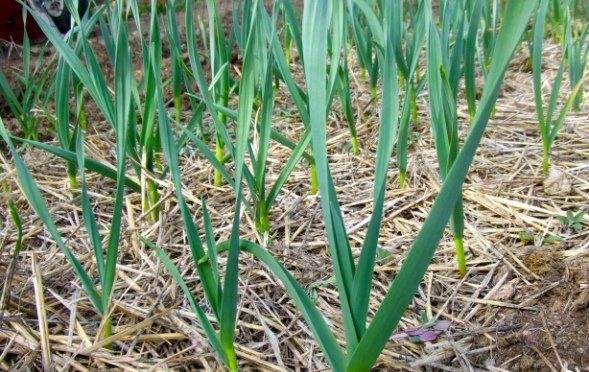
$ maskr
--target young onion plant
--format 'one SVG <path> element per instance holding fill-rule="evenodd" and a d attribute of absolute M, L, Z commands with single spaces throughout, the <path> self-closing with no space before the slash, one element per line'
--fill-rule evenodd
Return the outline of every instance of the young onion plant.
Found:
<path fill-rule="evenodd" d="M 234 185 L 236 201 L 228 256 L 223 283 L 219 273 L 214 236 L 206 207 L 203 202 L 203 211 L 208 250 L 204 249 L 191 214 L 182 193 L 182 182 L 179 167 L 177 142 L 173 133 L 162 98 L 163 94 L 160 88 L 156 89 L 159 129 L 165 158 L 169 166 L 176 194 L 193 259 L 204 287 L 204 292 L 219 325 L 218 332 L 212 325 L 188 288 L 179 271 L 163 250 L 144 238 L 145 243 L 154 248 L 156 252 L 186 295 L 193 310 L 211 345 L 230 372 L 238 369 L 234 344 L 238 297 L 237 292 L 240 222 L 243 197 L 243 188 L 242 183 L 245 167 L 244 162 L 248 147 L 250 123 L 254 109 L 256 78 L 259 71 L 255 54 L 261 48 L 262 34 L 261 23 L 256 21 L 264 5 L 254 0 L 251 9 L 251 21 L 245 46 L 239 88 L 239 104 L 237 118 L 235 153 L 235 174 Z M 161 59 L 161 50 L 151 47 L 151 53 L 154 60 Z M 265 89 L 272 91 L 272 79 L 266 79 Z M 159 71 L 152 67 L 154 75 L 159 78 Z M 187 9 L 191 9 L 192 1 L 187 0 Z M 207 96 L 206 100 L 210 105 L 211 97 Z M 210 93 L 200 92 L 203 96 Z"/>
<path fill-rule="evenodd" d="M 477 46 L 479 63 L 484 76 L 486 76 L 491 57 L 493 55 L 500 26 L 502 3 L 500 0 L 491 0 L 489 1 L 484 1 L 482 12 L 482 19 L 481 32 L 482 34 Z"/>
<path fill-rule="evenodd" d="M 340 97 L 342 108 L 348 127 L 350 134 L 351 151 L 353 155 L 360 155 L 360 148 L 356 126 L 356 118 L 354 112 L 351 93 L 348 60 L 348 55 L 345 47 L 342 58 L 342 63 L 339 69 L 337 81 L 337 91 Z"/>
<path fill-rule="evenodd" d="M 396 18 L 394 23 L 396 27 L 393 27 L 393 35 L 395 46 L 395 55 L 398 68 L 402 80 L 405 86 L 405 93 L 402 108 L 402 113 L 399 126 L 399 130 L 397 146 L 397 166 L 399 170 L 398 182 L 401 187 L 405 185 L 407 174 L 407 160 L 410 130 L 410 123 L 411 119 L 417 122 L 417 96 L 420 90 L 423 85 L 417 75 L 417 71 L 420 54 L 425 40 L 427 39 L 427 33 L 429 20 L 427 19 L 428 11 L 426 2 L 422 0 L 419 3 L 415 14 L 411 16 L 411 25 L 410 29 L 414 31 L 409 38 L 409 32 L 404 26 L 404 18 L 403 1 L 399 0 L 393 0 Z M 404 40 L 407 40 L 406 49 L 407 50 L 403 51 Z"/>
<path fill-rule="evenodd" d="M 223 28 L 218 12 L 215 0 L 206 0 L 208 23 L 208 39 L 209 43 L 208 48 L 209 55 L 208 61 L 213 84 L 209 87 L 214 102 L 222 107 L 227 107 L 229 102 L 230 82 L 230 76 L 229 72 L 230 66 L 231 48 L 231 44 L 225 36 Z M 218 162 L 225 163 L 225 143 L 226 139 L 216 130 L 215 143 L 215 155 Z M 214 186 L 221 186 L 223 179 L 222 173 L 217 169 L 214 170 Z M 221 110 L 217 111 L 219 125 L 227 126 L 227 118 L 225 113 Z M 192 11 L 193 8 L 187 8 L 187 13 Z"/>
<path fill-rule="evenodd" d="M 574 87 L 582 80 L 589 57 L 589 24 L 586 24 L 584 28 L 576 31 L 574 20 L 572 16 L 572 6 L 566 8 L 565 37 L 565 43 L 567 52 L 569 79 L 571 86 Z M 573 100 L 573 110 L 580 111 L 583 100 L 584 90 L 581 85 Z"/>
<path fill-rule="evenodd" d="M 88 34 L 99 21 L 104 13 L 105 7 L 98 8 L 94 15 L 82 22 L 77 11 L 71 12 L 76 18 L 75 28 L 63 38 L 54 32 L 49 35 L 50 40 L 57 40 L 58 44 L 54 44 L 59 51 L 55 82 L 52 86 L 55 106 L 54 125 L 59 145 L 13 136 L 12 139 L 27 144 L 45 151 L 61 158 L 67 162 L 67 173 L 70 189 L 74 190 L 78 188 L 77 173 L 77 155 L 75 149 L 75 139 L 79 128 L 86 130 L 88 123 L 85 105 L 87 88 L 92 76 L 94 80 L 90 94 L 104 103 L 99 109 L 103 107 L 103 114 L 112 125 L 108 102 L 102 92 L 107 92 L 103 76 L 95 56 L 89 55 L 88 60 L 95 62 L 90 64 L 85 71 L 81 70 L 84 55 L 92 52 L 86 39 Z M 117 177 L 117 169 L 107 162 L 85 157 L 84 162 L 86 169 L 116 181 Z M 140 192 L 140 184 L 132 177 L 125 174 L 125 185 L 134 191 Z M 114 62 L 115 41 L 110 38 L 106 39 L 108 55 L 112 55 L 111 61 Z M 69 103 L 69 95 L 71 91 L 75 97 L 75 111 L 72 115 Z M 66 4 L 72 10 L 74 5 L 68 0 Z M 76 68 L 76 73 L 72 70 L 72 62 Z M 80 75 L 86 80 L 80 80 Z M 76 43 L 73 47 L 69 45 Z"/>
<path fill-rule="evenodd" d="M 340 99 L 342 110 L 350 133 L 351 151 L 354 156 L 360 153 L 358 138 L 350 88 L 350 81 L 347 48 L 343 47 L 348 45 L 348 29 L 346 25 L 345 11 L 343 2 L 339 1 L 333 4 L 337 7 L 333 14 L 333 25 L 328 46 L 330 53 L 330 61 L 334 67 L 330 69 L 330 85 L 329 108 L 333 99 L 338 95 Z"/>
<path fill-rule="evenodd" d="M 475 0 L 467 7 L 468 27 L 466 38 L 464 44 L 464 62 L 465 94 L 467 102 L 469 116 L 471 120 L 476 113 L 477 97 L 476 70 L 477 72 L 476 59 L 477 54 L 478 32 L 480 27 L 484 5 L 486 2 L 483 0 Z"/>
<path fill-rule="evenodd" d="M 152 221 L 157 221 L 159 214 L 159 196 L 157 186 L 153 177 L 157 169 L 161 170 L 161 161 L 158 157 L 161 151 L 160 137 L 156 120 L 156 114 L 157 110 L 155 98 L 157 86 L 161 85 L 161 80 L 156 79 L 153 70 L 162 66 L 162 61 L 154 58 L 149 54 L 147 45 L 143 43 L 143 66 L 144 72 L 142 90 L 145 97 L 141 112 L 141 128 L 139 132 L 138 145 L 140 155 L 142 171 L 140 175 L 142 202 L 142 208 L 148 215 Z M 159 27 L 158 28 L 159 21 L 155 3 L 152 2 L 149 27 L 150 27 L 149 38 L 149 44 L 155 48 L 161 49 L 162 45 Z M 175 110 L 177 110 L 176 93 L 174 90 L 174 100 Z M 177 71 L 173 69 L 173 74 L 172 79 L 176 78 Z M 173 59 L 172 64 L 174 67 L 176 64 Z M 147 173 L 152 173 L 150 178 Z M 177 83 L 174 79 L 174 85 Z M 139 19 L 136 23 L 140 23 Z"/>
<path fill-rule="evenodd" d="M 202 112 L 204 108 L 204 104 L 196 98 L 196 94 L 194 90 L 195 83 L 189 69 L 184 60 L 184 52 L 182 45 L 176 11 L 172 0 L 168 0 L 168 5 L 166 8 L 166 25 L 171 55 L 172 72 L 171 81 L 175 113 L 174 117 L 177 125 L 181 125 L 182 121 L 183 98 L 187 98 L 190 104 L 190 109 L 193 114 L 192 118 L 186 124 L 186 129 L 192 131 L 196 130 L 201 139 L 205 141 L 209 138 L 203 127 Z M 187 135 L 181 135 L 179 146 L 181 150 L 187 141 Z M 187 93 L 182 95 L 183 91 Z"/>
<path fill-rule="evenodd" d="M 256 69 L 254 89 L 256 98 L 254 125 L 258 139 L 256 152 L 252 147 L 248 148 L 251 161 L 251 168 L 246 165 L 243 169 L 243 177 L 253 199 L 256 228 L 261 234 L 270 229 L 269 214 L 271 207 L 288 178 L 303 157 L 311 166 L 311 192 L 316 186 L 316 171 L 313 157 L 307 151 L 311 137 L 308 125 L 309 119 L 307 98 L 297 84 L 289 69 L 276 29 L 276 22 L 278 15 L 278 9 L 275 5 L 271 16 L 262 8 L 256 10 L 258 47 L 255 51 Z M 239 122 L 239 112 L 216 104 L 208 89 L 209 85 L 203 71 L 202 65 L 197 54 L 197 42 L 193 26 L 192 13 L 186 12 L 186 24 L 190 65 L 199 89 L 198 96 L 211 114 L 211 119 L 232 159 L 236 162 L 236 146 L 230 135 L 229 128 L 221 122 L 219 112 L 223 112 L 228 118 Z M 277 76 L 285 83 L 300 113 L 305 129 L 297 143 L 272 127 L 272 117 L 275 98 L 271 83 Z M 266 164 L 271 139 L 291 150 L 291 154 L 272 186 L 268 190 L 266 183 Z M 185 134 L 235 191 L 237 185 L 224 163 L 218 160 L 203 141 L 190 131 L 186 129 Z M 251 29 L 252 21 L 242 22 L 241 32 L 245 32 L 248 24 Z M 332 79 L 332 92 L 336 88 L 337 76 Z M 294 40 L 298 39 L 298 28 L 293 27 Z M 188 1 L 187 8 L 192 7 L 192 1 Z M 252 9 L 252 3 L 246 9 Z"/>
<path fill-rule="evenodd" d="M 569 52 L 566 42 L 563 46 L 563 53 L 557 73 L 552 84 L 547 108 L 545 106 L 542 88 L 542 57 L 545 22 L 549 6 L 549 0 L 542 0 L 537 14 L 533 32 L 533 37 L 531 48 L 534 94 L 536 111 L 542 142 L 542 163 L 541 168 L 544 174 L 548 174 L 550 167 L 551 154 L 554 142 L 560 129 L 564 123 L 567 113 L 571 108 L 577 95 L 581 88 L 583 83 L 582 77 L 572 89 L 568 97 L 558 112 L 558 103 L 566 62 L 566 57 Z"/>
<path fill-rule="evenodd" d="M 377 83 L 379 79 L 379 59 L 374 54 L 375 45 L 377 44 L 375 38 L 379 36 L 374 34 L 375 30 L 371 25 L 375 23 L 378 19 L 378 12 L 377 8 L 379 5 L 375 0 L 346 0 L 346 12 L 349 23 L 353 32 L 353 38 L 360 68 L 360 72 L 362 79 L 368 73 L 372 98 L 375 100 L 377 91 Z"/>
<path fill-rule="evenodd" d="M 50 84 L 50 77 L 51 69 L 45 67 L 51 65 L 53 60 L 47 60 L 44 56 L 46 52 L 46 46 L 41 48 L 39 56 L 33 64 L 32 58 L 32 53 L 30 39 L 25 31 L 23 38 L 22 49 L 22 70 L 19 74 L 15 74 L 16 78 L 16 88 L 10 84 L 2 70 L 0 70 L 0 95 L 5 101 L 18 123 L 25 139 L 37 140 L 38 136 L 39 114 L 42 107 L 45 107 L 50 95 L 46 93 Z"/>
<path fill-rule="evenodd" d="M 116 186 L 111 224 L 105 245 L 101 236 L 88 192 L 85 178 L 84 129 L 78 126 L 75 137 L 75 158 L 80 180 L 82 214 L 90 244 L 93 249 L 97 269 L 99 286 L 95 285 L 95 281 L 63 239 L 50 213 L 46 203 L 32 175 L 19 155 L 2 123 L 0 121 L 0 135 L 7 144 L 12 154 L 21 188 L 31 206 L 40 218 L 53 239 L 78 277 L 91 303 L 102 318 L 101 331 L 96 337 L 107 338 L 112 334 L 112 303 L 111 299 L 115 282 L 118 251 L 122 225 L 122 212 L 124 206 L 126 159 L 129 128 L 134 125 L 132 113 L 131 62 L 128 47 L 129 43 L 126 20 L 121 20 L 117 28 L 115 47 L 114 72 L 114 100 L 110 93 L 103 76 L 91 75 L 89 71 L 82 63 L 75 52 L 45 20 L 35 15 L 36 21 L 63 58 L 89 92 L 102 112 L 112 124 L 115 131 L 116 143 Z M 80 39 L 86 52 L 89 48 L 84 27 L 80 27 L 82 35 Z M 86 61 L 91 64 L 97 63 L 91 53 L 85 53 Z M 124 12 L 120 11 L 121 19 Z"/>
<path fill-rule="evenodd" d="M 547 18 L 549 22 L 548 26 L 548 30 L 553 39 L 554 42 L 559 43 L 563 43 L 564 35 L 562 25 L 564 24 L 565 18 L 565 8 L 567 7 L 567 3 L 570 4 L 570 0 L 551 0 L 549 6 L 547 13 Z"/>
<path fill-rule="evenodd" d="M 368 324 L 368 307 L 384 201 L 388 163 L 391 155 L 398 114 L 398 86 L 391 28 L 394 13 L 390 2 L 385 2 L 383 9 L 385 18 L 383 34 L 386 46 L 379 57 L 383 67 L 383 92 L 376 164 L 373 213 L 358 261 L 354 260 L 329 167 L 326 148 L 326 113 L 328 103 L 327 44 L 331 5 L 310 0 L 305 2 L 303 22 L 303 40 L 305 60 L 305 76 L 308 89 L 313 148 L 318 169 L 321 200 L 329 249 L 334 268 L 345 332 L 345 350 L 340 347 L 327 322 L 304 289 L 288 271 L 262 247 L 249 241 L 241 241 L 241 249 L 253 255 L 265 264 L 279 278 L 308 323 L 333 370 L 340 371 L 368 371 L 376 361 L 411 301 L 427 269 L 460 196 L 460 190 L 488 122 L 510 59 L 538 1 L 508 1 L 506 12 L 512 16 L 505 19 L 498 37 L 488 76 L 476 114 L 471 124 L 471 130 L 447 175 L 436 199 L 404 262 L 373 317 Z M 230 249 L 234 241 L 219 243 L 219 251 Z"/>
<path fill-rule="evenodd" d="M 62 149 L 73 155 L 76 151 L 75 144 L 79 129 L 87 130 L 88 124 L 88 120 L 85 107 L 85 91 L 83 85 L 76 76 L 72 76 L 71 70 L 67 63 L 60 57 L 57 67 L 54 93 L 55 111 L 55 129 L 59 143 Z M 77 177 L 77 161 L 67 161 L 67 169 L 68 185 L 71 190 L 77 190 L 79 187 Z M 75 117 L 74 115 L 75 125 L 71 125 L 72 113 L 71 115 L 69 102 L 70 96 L 70 91 L 74 95 L 76 104 Z M 79 53 L 81 44 L 77 43 L 76 53 Z M 41 142 L 35 142 L 33 146 L 40 147 Z M 74 37 L 70 32 L 65 38 Z"/>
<path fill-rule="evenodd" d="M 70 113 L 69 104 L 71 80 L 71 74 L 70 69 L 66 62 L 60 59 L 57 69 L 55 94 L 54 103 L 55 101 L 56 130 L 57 136 L 61 147 L 75 153 L 75 139 L 77 135 L 78 128 L 77 124 L 72 130 L 70 123 Z M 69 186 L 71 190 L 75 190 L 79 188 L 77 180 L 77 173 L 76 162 L 71 161 L 67 163 L 67 173 Z M 83 93 L 83 89 L 79 89 L 81 96 Z M 82 126 L 82 129 L 87 129 Z M 84 120 L 84 127 L 86 123 Z"/>
<path fill-rule="evenodd" d="M 101 18 L 101 35 L 112 61 L 116 55 L 113 40 L 119 26 L 121 12 L 131 15 L 137 29 L 137 33 L 141 47 L 142 62 L 142 74 L 137 81 L 133 80 L 131 85 L 133 102 L 137 110 L 133 112 L 134 118 L 140 123 L 138 131 L 135 126 L 130 127 L 128 153 L 134 170 L 140 180 L 141 191 L 142 209 L 150 221 L 157 221 L 160 213 L 160 201 L 156 178 L 157 174 L 164 171 L 161 160 L 161 146 L 156 118 L 155 90 L 157 85 L 164 83 L 156 80 L 152 72 L 154 66 L 159 69 L 162 65 L 162 61 L 152 59 L 148 50 L 149 45 L 162 49 L 162 41 L 159 26 L 159 18 L 162 11 L 162 4 L 153 2 L 150 7 L 149 20 L 149 37 L 146 42 L 143 32 L 142 18 L 137 0 L 127 1 L 125 9 L 120 5 L 111 8 L 111 11 Z M 172 76 L 168 83 L 171 87 L 176 118 L 178 117 L 180 98 L 177 91 L 180 83 L 178 79 L 182 77 L 174 67 L 177 61 L 174 57 L 176 51 L 171 47 Z"/>
<path fill-rule="evenodd" d="M 443 15 L 441 31 L 435 24 L 434 20 L 430 21 L 427 54 L 427 75 L 431 124 L 431 128 L 435 143 L 440 175 L 442 181 L 446 178 L 455 160 L 459 150 L 458 119 L 457 113 L 460 76 L 463 41 L 464 14 L 458 2 L 456 2 L 457 7 L 446 7 Z M 456 257 L 459 272 L 461 276 L 465 275 L 467 269 L 463 241 L 464 219 L 461 190 L 456 190 L 460 195 L 453 209 L 451 220 Z M 452 24 L 458 27 L 452 32 Z"/>
<path fill-rule="evenodd" d="M 290 70 L 289 60 L 285 54 L 281 45 L 277 38 L 273 38 L 270 45 L 275 65 L 276 75 L 276 79 L 283 82 L 291 95 L 305 129 L 304 133 L 299 140 L 299 144 L 303 146 L 305 150 L 310 142 L 310 127 L 308 107 L 308 98 L 301 87 L 299 86 Z M 280 9 L 284 14 L 285 26 L 288 28 L 297 50 L 299 57 L 299 61 L 303 61 L 304 57 L 303 52 L 301 31 L 298 18 L 294 6 L 290 0 L 280 0 Z M 309 166 L 310 184 L 310 193 L 315 195 L 318 191 L 317 170 L 312 154 L 305 152 L 305 158 Z M 282 144 L 293 149 L 287 142 L 281 140 L 280 135 L 272 138 L 278 141 Z M 266 15 L 267 22 L 272 22 L 275 26 L 277 14 L 273 16 L 271 21 Z"/>

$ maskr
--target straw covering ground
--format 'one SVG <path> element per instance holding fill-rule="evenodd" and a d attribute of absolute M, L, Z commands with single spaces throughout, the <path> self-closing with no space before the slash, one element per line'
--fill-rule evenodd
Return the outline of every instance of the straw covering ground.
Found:
<path fill-rule="evenodd" d="M 541 173 L 542 145 L 538 130 L 528 48 L 519 46 L 507 72 L 496 107 L 464 185 L 464 242 L 469 270 L 463 278 L 457 273 L 451 233 L 446 233 L 412 302 L 374 367 L 384 370 L 543 370 L 580 369 L 589 367 L 589 217 L 581 215 L 576 228 L 565 216 L 589 210 L 589 103 L 586 99 L 580 111 L 569 113 L 553 148 L 550 174 Z M 204 294 L 188 247 L 171 177 L 157 178 L 162 213 L 156 222 L 143 210 L 140 193 L 126 193 L 112 310 L 113 336 L 104 340 L 95 339 L 101 323 L 71 267 L 19 190 L 11 157 L 2 146 L 0 184 L 4 185 L 0 206 L 13 200 L 23 221 L 24 249 L 18 256 L 0 326 L 0 369 L 39 369 L 49 363 L 57 370 L 163 370 L 224 369 L 205 338 L 185 297 L 154 252 L 139 240 L 139 234 L 164 248 L 199 300 Z M 308 326 L 276 277 L 250 255 L 241 254 L 239 261 L 236 350 L 241 369 L 270 371 L 331 369 Z M 318 196 L 309 194 L 309 167 L 298 164 L 270 211 L 271 228 L 267 235 L 258 233 L 255 222 L 246 210 L 241 215 L 241 237 L 264 245 L 302 284 L 341 341 L 344 331 Z M 369 318 L 375 313 L 441 187 L 437 160 L 429 123 L 427 88 L 417 96 L 418 119 L 409 138 L 408 175 L 405 187 L 400 189 L 395 159 L 390 162 Z M 345 115 L 338 100 L 328 116 L 327 147 L 332 175 L 354 254 L 358 255 L 371 214 L 379 117 L 379 106 L 366 79 L 360 76 L 356 54 L 349 53 L 351 99 L 356 115 L 360 154 L 352 155 Z M 27 146 L 20 152 L 47 200 L 51 213 L 64 238 L 89 271 L 95 270 L 92 251 L 81 215 L 79 193 L 68 190 L 64 160 Z M 190 144 L 179 155 L 184 195 L 197 224 L 202 227 L 201 197 L 205 197 L 218 241 L 229 240 L 236 197 L 230 185 L 214 186 L 214 167 Z M 114 133 L 91 100 L 87 101 L 86 156 L 116 165 Z M 105 237 L 111 220 L 115 182 L 88 171 L 87 181 L 99 229 Z M 276 93 L 272 124 L 291 139 L 300 139 L 303 125 L 284 83 Z M 6 278 L 17 233 L 8 216 L 8 209 L 0 209 L 0 277 Z M 268 152 L 267 182 L 275 180 L 292 150 L 273 142 Z M 546 39 L 543 54 L 543 78 L 549 81 L 557 74 L 562 48 Z M 468 131 L 469 115 L 465 97 L 459 96 L 458 119 L 462 139 Z M 6 126 L 17 131 L 16 119 L 2 111 Z M 299 65 L 292 64 L 294 76 L 302 85 L 305 77 Z M 6 71 L 19 60 L 17 50 L 4 62 Z M 49 136 L 49 122 L 41 121 L 42 137 Z M 428 340 L 419 337 L 421 331 L 430 331 Z M 134 62 L 140 61 L 139 50 L 133 50 Z M 203 308 L 210 314 L 209 303 L 202 301 Z M 566 76 L 562 91 L 570 89 Z M 144 73 L 136 62 L 136 74 Z M 205 111 L 204 123 L 212 121 Z M 98 38 L 90 42 L 99 49 Z M 165 56 L 163 66 L 172 64 Z M 222 268 L 226 257 L 219 255 Z"/>

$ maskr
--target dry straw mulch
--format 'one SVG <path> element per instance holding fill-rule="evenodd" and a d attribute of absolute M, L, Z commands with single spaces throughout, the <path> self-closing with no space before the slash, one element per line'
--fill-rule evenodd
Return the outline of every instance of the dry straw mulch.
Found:
<path fill-rule="evenodd" d="M 525 52 L 520 52 L 514 59 L 499 101 L 464 188 L 469 273 L 463 280 L 456 274 L 451 236 L 445 236 L 415 298 L 378 362 L 378 367 L 385 370 L 458 369 L 521 370 L 580 368 L 589 366 L 589 232 L 586 216 L 579 232 L 565 228 L 556 217 L 568 211 L 589 211 L 589 105 L 586 101 L 582 112 L 570 114 L 553 150 L 553 173 L 547 182 L 540 171 L 541 149 Z M 57 370 L 87 370 L 104 369 L 147 370 L 221 369 L 178 288 L 153 253 L 138 243 L 137 234 L 143 234 L 165 247 L 199 297 L 201 288 L 190 256 L 170 181 L 161 181 L 162 220 L 153 224 L 141 212 L 139 195 L 127 194 L 124 233 L 120 246 L 120 261 L 114 297 L 114 350 L 108 350 L 94 340 L 100 323 L 63 256 L 19 192 L 11 162 L 4 152 L 0 161 L 5 170 L 0 179 L 10 185 L 10 196 L 17 201 L 25 227 L 25 250 L 18 258 L 9 297 L 0 325 L 0 369 L 39 369 L 44 365 Z M 329 370 L 308 327 L 276 279 L 264 266 L 244 254 L 240 262 L 240 297 L 237 339 L 239 358 L 245 370 Z M 290 269 L 312 295 L 339 337 L 343 332 L 317 197 L 309 195 L 307 168 L 302 164 L 297 167 L 272 210 L 272 230 L 268 236 L 257 236 L 250 216 L 243 214 L 243 237 L 261 242 Z M 375 311 L 405 256 L 440 187 L 427 113 L 426 93 L 419 98 L 420 117 L 411 140 L 409 185 L 403 190 L 396 186 L 396 165 L 392 162 L 380 243 L 385 253 L 376 266 L 371 312 Z M 374 157 L 378 124 L 378 103 L 371 102 L 367 84 L 356 75 L 352 79 L 362 152 L 360 156 L 350 156 L 346 123 L 337 106 L 330 116 L 329 148 L 334 178 L 355 252 L 359 249 L 371 211 Z M 95 269 L 79 207 L 78 197 L 66 190 L 63 161 L 28 148 L 23 155 L 39 183 L 62 234 L 90 271 Z M 183 183 L 196 220 L 200 223 L 199 197 L 206 196 L 220 240 L 228 238 L 234 199 L 229 187 L 212 187 L 212 168 L 190 147 L 182 156 Z M 92 195 L 103 234 L 108 231 L 114 183 L 89 173 Z M 88 138 L 88 155 L 112 161 L 114 148 L 110 131 L 96 114 Z M 423 343 L 410 340 L 402 330 L 419 325 L 423 317 L 451 321 L 451 327 L 434 341 Z M 302 127 L 284 88 L 278 96 L 275 124 L 296 139 Z M 16 235 L 2 208 L 0 276 L 5 277 Z M 289 152 L 277 145 L 270 150 L 269 179 L 277 175 Z M 459 109 L 464 135 L 468 131 L 465 106 Z M 547 47 L 548 61 L 557 61 L 558 47 Z M 553 76 L 557 67 L 553 62 L 546 64 L 546 77 Z M 8 194 L 1 195 L 0 205 L 5 206 Z"/>

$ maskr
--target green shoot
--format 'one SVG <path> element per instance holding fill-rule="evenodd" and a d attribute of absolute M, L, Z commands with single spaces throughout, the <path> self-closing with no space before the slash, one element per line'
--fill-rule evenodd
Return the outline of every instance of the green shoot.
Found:
<path fill-rule="evenodd" d="M 305 72 L 309 95 L 312 139 L 318 170 L 321 199 L 329 247 L 334 267 L 346 336 L 347 352 L 343 351 L 335 340 L 329 326 L 312 301 L 290 273 L 283 268 L 269 253 L 255 243 L 244 241 L 240 242 L 241 249 L 252 254 L 267 265 L 270 270 L 279 278 L 308 323 L 332 368 L 339 371 L 368 371 L 375 362 L 411 300 L 427 268 L 460 196 L 460 190 L 486 127 L 508 64 L 537 2 L 510 1 L 507 5 L 507 12 L 515 16 L 506 19 L 497 40 L 497 47 L 490 67 L 488 79 L 467 139 L 449 171 L 439 194 L 403 265 L 386 294 L 380 307 L 367 327 L 367 306 L 372 280 L 372 270 L 376 256 L 386 179 L 387 160 L 392 149 L 391 136 L 379 137 L 379 145 L 375 189 L 375 209 L 358 263 L 353 260 L 329 168 L 326 151 L 325 125 L 328 93 L 327 84 L 316 84 L 322 81 L 327 83 L 326 60 L 330 7 L 313 1 L 306 1 L 303 22 L 303 40 L 305 59 Z M 392 100 L 383 99 L 381 122 L 381 133 L 389 134 L 389 124 L 397 118 Z M 387 47 L 381 58 L 390 68 L 383 71 L 393 71 L 395 66 L 392 43 L 386 43 Z M 392 84 L 393 89 L 383 89 L 394 97 L 396 74 L 392 73 L 385 79 L 384 88 Z M 385 19 L 392 19 L 390 3 L 385 4 Z M 219 244 L 219 250 L 224 250 L 234 244 L 234 240 Z M 388 40 L 391 33 L 389 28 L 385 33 Z"/>
<path fill-rule="evenodd" d="M 25 32 L 23 40 L 22 51 L 22 69 L 21 73 L 16 75 L 17 87 L 13 87 L 9 82 L 4 72 L 0 70 L 0 94 L 4 99 L 18 123 L 25 138 L 35 140 L 39 138 L 38 128 L 40 107 L 44 107 L 49 95 L 45 93 L 48 87 L 51 69 L 45 68 L 46 64 L 51 64 L 52 60 L 46 60 L 44 56 L 46 50 L 46 46 L 41 49 L 40 56 L 33 66 L 31 59 L 32 55 L 30 39 Z"/>
<path fill-rule="evenodd" d="M 423 84 L 420 84 L 417 75 L 417 71 L 420 53 L 427 36 L 428 29 L 427 25 L 429 22 L 425 1 L 420 1 L 415 14 L 411 19 L 413 34 L 410 39 L 408 33 L 403 26 L 404 25 L 403 10 L 403 1 L 399 0 L 395 0 L 394 3 L 396 19 L 395 20 L 396 27 L 392 27 L 393 32 L 392 37 L 395 44 L 395 56 L 398 68 L 406 89 L 402 107 L 402 113 L 399 126 L 399 130 L 397 146 L 397 165 L 399 169 L 399 177 L 398 181 L 401 188 L 405 186 L 407 176 L 409 136 L 410 136 L 410 121 L 413 115 L 414 122 L 417 122 L 417 96 Z M 403 40 L 409 39 L 405 52 L 403 50 Z"/>
<path fill-rule="evenodd" d="M 579 31 L 575 30 L 574 23 L 571 12 L 571 8 L 567 6 L 565 16 L 565 41 L 568 63 L 569 78 L 571 87 L 575 87 L 583 78 L 589 55 L 589 24 Z M 581 86 L 574 97 L 573 104 L 573 110 L 580 111 L 583 100 L 584 88 Z"/>
<path fill-rule="evenodd" d="M 544 174 L 548 174 L 550 167 L 551 154 L 554 142 L 560 129 L 564 123 L 567 113 L 571 108 L 577 95 L 581 88 L 583 83 L 582 77 L 577 83 L 576 86 L 572 87 L 570 95 L 560 109 L 557 117 L 555 118 L 560 91 L 568 49 L 565 44 L 565 50 L 562 57 L 558 71 L 552 85 L 548 105 L 545 109 L 542 88 L 542 59 L 543 41 L 546 16 L 549 4 L 549 0 L 542 0 L 536 17 L 531 48 L 533 79 L 535 105 L 542 143 L 542 170 Z"/>
<path fill-rule="evenodd" d="M 84 130 L 79 127 L 73 141 L 75 145 L 75 158 L 80 180 L 82 211 L 87 232 L 94 251 L 100 286 L 100 290 L 95 286 L 94 282 L 73 253 L 65 244 L 49 213 L 45 202 L 34 180 L 13 146 L 8 135 L 2 126 L 0 133 L 9 146 L 17 167 L 18 178 L 28 201 L 44 223 L 48 231 L 61 250 L 81 281 L 82 285 L 95 308 L 102 317 L 102 326 L 103 334 L 96 337 L 106 338 L 110 336 L 112 331 L 111 316 L 111 299 L 115 282 L 119 243 L 122 226 L 122 216 L 126 179 L 126 161 L 128 136 L 134 123 L 132 112 L 132 86 L 131 61 L 128 48 L 129 42 L 125 18 L 122 9 L 115 9 L 118 21 L 114 50 L 114 101 L 107 87 L 104 76 L 86 38 L 88 21 L 83 22 L 77 17 L 76 22 L 80 27 L 80 40 L 86 61 L 90 65 L 89 70 L 84 66 L 75 52 L 45 20 L 34 14 L 36 21 L 72 71 L 88 91 L 101 111 L 113 126 L 116 138 L 116 189 L 112 220 L 108 237 L 104 247 L 86 186 L 85 173 L 86 169 L 84 151 Z"/>
<path fill-rule="evenodd" d="M 462 9 L 447 6 L 443 15 L 441 31 L 431 20 L 429 35 L 427 59 L 427 75 L 430 104 L 431 127 L 436 149 L 440 175 L 442 181 L 446 178 L 453 165 L 459 150 L 458 121 L 457 110 L 458 104 L 457 99 L 459 87 L 463 40 L 464 15 Z M 467 271 L 463 240 L 464 218 L 461 190 L 457 190 L 460 195 L 454 208 L 451 220 L 458 270 L 461 276 L 465 275 Z M 454 35 L 453 47 L 449 45 Z M 451 26 L 456 24 L 456 30 Z"/>

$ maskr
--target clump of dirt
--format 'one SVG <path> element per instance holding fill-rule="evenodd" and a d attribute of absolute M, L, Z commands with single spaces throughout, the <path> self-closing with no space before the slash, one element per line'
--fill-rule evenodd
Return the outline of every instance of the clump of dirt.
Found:
<path fill-rule="evenodd" d="M 584 311 L 589 314 L 589 257 L 579 261 L 579 264 L 572 270 L 572 274 L 574 281 L 578 284 L 579 288 L 575 299 L 573 302 L 573 308 L 580 311 Z M 586 323 L 586 330 L 589 335 L 589 324 Z"/>
<path fill-rule="evenodd" d="M 546 292 L 526 305 L 540 310 L 534 311 L 509 309 L 498 313 L 504 326 L 511 327 L 512 331 L 499 337 L 498 342 L 496 365 L 511 370 L 525 371 L 530 370 L 562 370 L 589 367 L 589 316 L 587 287 L 589 283 L 589 259 L 576 259 L 566 263 L 560 251 L 546 249 L 538 249 L 532 251 L 525 256 L 523 261 L 530 270 L 543 278 L 539 282 L 518 290 L 524 295 L 523 300 L 532 294 Z"/>
<path fill-rule="evenodd" d="M 552 167 L 549 173 L 543 182 L 544 191 L 547 195 L 554 196 L 558 196 L 569 195 L 572 190 L 572 184 L 570 179 L 568 175 L 561 169 L 557 167 Z"/>
<path fill-rule="evenodd" d="M 563 269 L 563 257 L 561 252 L 557 249 L 545 248 L 533 248 L 524 256 L 523 261 L 526 267 L 535 274 L 550 279 L 557 279 Z"/>

